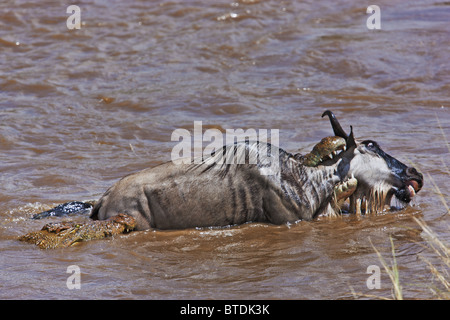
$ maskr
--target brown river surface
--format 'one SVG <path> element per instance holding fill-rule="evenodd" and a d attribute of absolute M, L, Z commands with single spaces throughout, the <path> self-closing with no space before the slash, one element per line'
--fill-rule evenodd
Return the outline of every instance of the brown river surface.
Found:
<path fill-rule="evenodd" d="M 392 297 L 392 284 L 371 244 L 392 264 L 390 236 L 394 244 L 404 298 L 433 299 L 444 289 L 430 271 L 426 259 L 443 272 L 449 271 L 426 242 L 427 238 L 413 218 L 423 218 L 443 242 L 450 243 L 449 194 L 450 84 L 450 4 L 442 0 L 373 2 L 381 8 L 381 30 L 367 30 L 367 5 L 356 1 L 287 1 L 265 0 L 171 1 L 115 0 L 77 1 L 81 9 L 81 29 L 69 30 L 66 25 L 68 4 L 56 1 L 7 0 L 0 2 L 0 299 L 353 299 L 352 290 L 365 295 Z M 400 210 L 360 216 L 350 215 L 288 225 L 249 224 L 227 228 L 134 232 L 109 239 L 87 242 L 65 249 L 45 250 L 17 241 L 17 237 L 60 219 L 29 220 L 33 214 L 69 200 L 98 199 L 108 187 L 125 175 L 170 160 L 172 132 L 179 127 L 193 131 L 194 121 L 203 121 L 203 128 L 280 129 L 280 146 L 291 152 L 307 152 L 322 138 L 332 134 L 329 122 L 319 117 L 326 108 L 334 111 L 346 131 L 352 124 L 356 138 L 377 140 L 385 151 L 408 165 L 414 164 L 424 175 L 425 185 L 409 207 Z M 77 265 L 81 272 L 81 289 L 68 290 L 66 283 L 69 265 Z M 380 266 L 380 289 L 370 290 L 366 284 L 368 266 Z M 70 218 L 85 221 L 84 216 Z"/>

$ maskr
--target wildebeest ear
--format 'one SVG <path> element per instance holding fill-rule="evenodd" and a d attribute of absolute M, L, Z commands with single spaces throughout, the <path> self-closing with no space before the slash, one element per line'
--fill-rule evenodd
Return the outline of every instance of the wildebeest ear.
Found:
<path fill-rule="evenodd" d="M 347 147 L 347 149 L 349 149 L 353 147 L 356 147 L 356 144 L 353 133 L 353 129 L 351 125 L 350 127 L 351 129 L 350 134 L 347 139 L 346 141 Z"/>

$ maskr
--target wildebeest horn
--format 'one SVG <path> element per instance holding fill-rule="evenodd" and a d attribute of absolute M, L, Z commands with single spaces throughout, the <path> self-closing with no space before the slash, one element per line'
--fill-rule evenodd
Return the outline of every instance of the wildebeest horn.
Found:
<path fill-rule="evenodd" d="M 343 138 L 346 139 L 347 144 L 347 148 L 349 148 L 353 146 L 356 146 L 356 142 L 355 142 L 352 129 L 352 126 L 350 126 L 351 130 L 349 135 L 347 135 L 341 126 L 334 114 L 330 110 L 326 110 L 322 115 L 323 118 L 326 114 L 329 118 L 335 135 Z"/>
<path fill-rule="evenodd" d="M 326 115 L 328 115 L 333 129 L 335 135 L 343 138 L 348 139 L 348 136 L 342 128 L 340 124 L 335 116 L 330 110 L 326 110 L 322 115 L 323 118 Z"/>

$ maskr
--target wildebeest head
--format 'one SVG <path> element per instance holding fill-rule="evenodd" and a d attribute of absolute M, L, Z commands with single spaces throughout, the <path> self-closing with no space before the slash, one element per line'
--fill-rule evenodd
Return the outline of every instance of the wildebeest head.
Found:
<path fill-rule="evenodd" d="M 366 140 L 359 142 L 354 139 L 352 126 L 349 136 L 347 135 L 332 112 L 327 110 L 323 113 L 322 117 L 328 114 L 335 135 L 346 139 L 346 151 L 341 153 L 338 157 L 330 161 L 336 162 L 343 158 L 342 165 L 338 165 L 338 170 L 342 170 L 341 174 L 347 177 L 353 176 L 357 179 L 358 183 L 357 189 L 350 199 L 350 211 L 361 210 L 361 203 L 366 205 L 365 211 L 375 211 L 382 210 L 385 205 L 390 205 L 393 195 L 402 203 L 409 203 L 414 196 L 423 187 L 423 175 L 414 168 L 407 166 L 398 160 L 383 151 L 377 142 L 370 140 Z"/>

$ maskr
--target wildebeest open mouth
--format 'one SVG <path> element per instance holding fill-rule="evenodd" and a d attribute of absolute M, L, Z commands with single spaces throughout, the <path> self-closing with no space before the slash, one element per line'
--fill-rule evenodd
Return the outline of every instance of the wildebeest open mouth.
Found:
<path fill-rule="evenodd" d="M 347 135 L 332 112 L 326 110 L 321 117 L 328 115 L 336 136 L 344 138 L 346 142 L 346 147 L 341 152 L 329 157 L 325 157 L 321 164 L 326 165 L 336 163 L 342 159 L 351 158 L 349 163 L 347 176 L 352 175 L 357 181 L 357 187 L 349 199 L 350 204 L 349 209 L 350 212 L 362 212 L 360 211 L 373 212 L 383 210 L 387 207 L 390 208 L 393 197 L 397 199 L 403 207 L 410 202 L 423 185 L 423 175 L 412 167 L 408 167 L 398 160 L 383 151 L 377 142 L 370 140 L 365 140 L 361 142 L 356 141 L 353 135 L 353 127 L 348 135 Z"/>
<path fill-rule="evenodd" d="M 406 181 L 405 181 L 403 185 L 399 188 L 394 187 L 393 186 L 392 191 L 396 198 L 401 201 L 407 203 L 409 203 L 416 194 L 416 193 L 420 191 L 423 185 L 423 180 L 418 178 L 412 178 Z M 414 175 L 419 176 L 419 173 L 413 168 L 409 168 L 406 170 L 415 170 L 414 174 L 410 174 L 410 176 Z M 420 173 L 420 177 L 422 176 Z"/>

